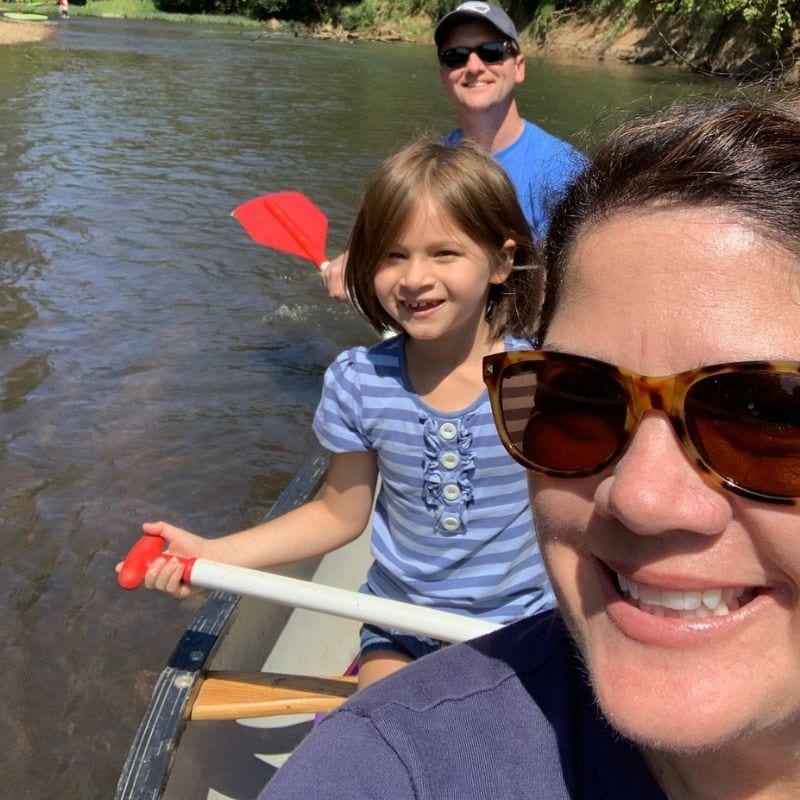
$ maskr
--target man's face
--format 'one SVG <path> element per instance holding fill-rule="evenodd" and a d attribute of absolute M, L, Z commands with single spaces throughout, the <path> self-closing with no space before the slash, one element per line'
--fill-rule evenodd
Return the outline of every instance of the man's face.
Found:
<path fill-rule="evenodd" d="M 499 63 L 485 64 L 476 53 L 471 53 L 465 66 L 450 70 L 440 65 L 440 76 L 442 88 L 456 108 L 459 113 L 483 112 L 498 108 L 508 107 L 512 103 L 514 87 L 523 81 L 525 73 L 523 56 L 510 54 Z M 451 31 L 443 43 L 442 50 L 454 47 L 472 47 L 489 42 L 502 42 L 507 38 L 492 25 L 481 21 L 461 23 Z"/>

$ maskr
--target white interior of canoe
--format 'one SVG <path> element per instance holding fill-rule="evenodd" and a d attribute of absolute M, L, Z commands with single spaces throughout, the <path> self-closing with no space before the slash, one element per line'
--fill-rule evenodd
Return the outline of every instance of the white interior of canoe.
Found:
<path fill-rule="evenodd" d="M 163 796 L 164 800 L 253 800 L 275 771 L 312 727 L 313 715 L 294 715 L 231 721 L 189 721 L 178 745 L 175 758 Z M 207 666 L 214 670 L 252 670 L 260 668 L 266 671 L 310 675 L 341 675 L 347 669 L 358 651 L 358 622 L 298 609 L 292 610 L 243 596 L 237 608 L 237 617 Z M 370 561 L 368 535 L 363 535 L 353 543 L 324 557 L 313 573 L 313 580 L 321 584 L 356 589 L 363 582 Z M 312 577 L 294 572 L 297 577 Z M 260 658 L 259 665 L 252 663 Z"/>

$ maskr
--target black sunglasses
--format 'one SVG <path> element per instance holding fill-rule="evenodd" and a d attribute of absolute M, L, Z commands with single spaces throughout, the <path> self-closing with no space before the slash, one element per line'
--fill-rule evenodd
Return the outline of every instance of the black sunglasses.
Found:
<path fill-rule="evenodd" d="M 575 478 L 597 474 L 620 458 L 644 413 L 652 409 L 666 413 L 686 453 L 710 483 L 751 499 L 795 505 L 800 501 L 800 362 L 758 361 L 712 365 L 666 377 L 643 376 L 594 359 L 559 352 L 517 351 L 486 356 L 483 361 L 483 376 L 489 392 L 494 420 L 502 441 L 510 455 L 526 468 L 556 477 Z"/>
<path fill-rule="evenodd" d="M 439 51 L 438 56 L 440 64 L 449 70 L 461 68 L 466 65 L 471 54 L 475 53 L 484 64 L 494 64 L 502 62 L 507 56 L 515 54 L 516 50 L 512 42 L 507 40 L 503 42 L 486 42 L 472 47 L 464 46 L 454 47 Z"/>

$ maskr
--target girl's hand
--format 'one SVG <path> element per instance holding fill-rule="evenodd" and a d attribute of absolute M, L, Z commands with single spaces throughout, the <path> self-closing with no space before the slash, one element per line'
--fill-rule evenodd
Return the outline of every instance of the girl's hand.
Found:
<path fill-rule="evenodd" d="M 142 529 L 145 534 L 160 536 L 166 543 L 164 555 L 172 555 L 191 558 L 207 557 L 208 540 L 204 538 L 165 522 L 160 521 L 156 522 L 146 522 L 142 525 Z"/>
<path fill-rule="evenodd" d="M 169 558 L 169 556 L 177 556 L 195 558 L 201 557 L 206 546 L 206 539 L 162 521 L 144 523 L 142 527 L 145 533 L 162 537 L 166 543 L 164 555 L 154 560 L 145 574 L 144 581 L 145 587 L 162 591 L 180 599 L 187 597 L 196 591 L 182 582 L 183 564 L 175 558 Z"/>
<path fill-rule="evenodd" d="M 160 590 L 179 599 L 185 598 L 196 591 L 186 584 L 182 583 L 183 565 L 176 557 L 161 556 L 152 562 L 144 576 L 144 586 L 147 588 Z"/>
<path fill-rule="evenodd" d="M 175 556 L 187 558 L 198 558 L 203 556 L 208 544 L 208 540 L 164 522 L 145 522 L 142 527 L 145 534 L 156 535 L 164 539 L 166 545 L 165 552 L 151 563 L 144 576 L 145 587 L 162 591 L 172 595 L 177 598 L 184 598 L 197 591 L 181 581 L 184 566 Z M 116 568 L 118 573 L 123 565 L 119 563 Z"/>

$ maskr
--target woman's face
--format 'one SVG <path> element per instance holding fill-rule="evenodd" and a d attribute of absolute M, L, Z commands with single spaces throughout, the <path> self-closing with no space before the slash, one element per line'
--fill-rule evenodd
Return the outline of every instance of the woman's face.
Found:
<path fill-rule="evenodd" d="M 660 411 L 646 413 L 621 459 L 601 475 L 580 479 L 555 479 L 530 472 L 531 497 L 544 555 L 568 622 L 587 661 L 601 705 L 614 725 L 636 741 L 663 751 L 690 752 L 764 736 L 764 741 L 800 741 L 800 513 L 793 507 L 746 500 L 706 483 L 685 455 L 667 418 Z M 650 209 L 621 214 L 582 233 L 567 269 L 563 295 L 543 347 L 594 357 L 645 375 L 660 376 L 715 363 L 761 359 L 800 360 L 800 264 L 786 252 L 771 245 L 738 217 L 721 209 Z M 715 591 L 738 598 L 704 620 L 664 609 L 674 593 Z M 619 589 L 619 575 L 651 601 L 644 609 Z"/>

